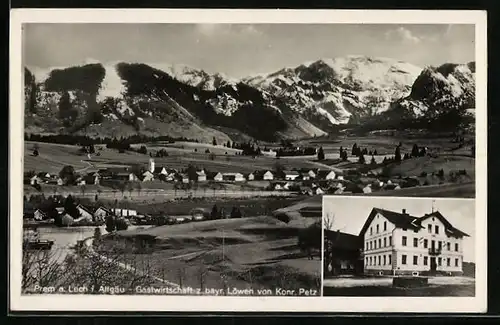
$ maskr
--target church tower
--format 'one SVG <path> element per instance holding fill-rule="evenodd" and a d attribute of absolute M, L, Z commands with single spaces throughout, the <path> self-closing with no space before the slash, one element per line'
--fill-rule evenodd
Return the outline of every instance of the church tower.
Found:
<path fill-rule="evenodd" d="M 155 163 L 153 158 L 150 158 L 149 160 L 149 164 L 148 168 L 149 166 L 148 170 L 152 173 L 154 173 L 155 167 Z"/>

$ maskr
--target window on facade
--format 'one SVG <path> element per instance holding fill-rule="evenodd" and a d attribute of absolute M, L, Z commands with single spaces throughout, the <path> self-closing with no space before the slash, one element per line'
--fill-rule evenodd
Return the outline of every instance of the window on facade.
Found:
<path fill-rule="evenodd" d="M 378 239 L 378 247 L 381 248 L 382 247 L 381 243 L 381 239 Z"/>
<path fill-rule="evenodd" d="M 368 257 L 368 265 L 371 265 L 371 257 L 372 256 Z"/>
<path fill-rule="evenodd" d="M 392 246 L 392 236 L 389 236 L 389 246 Z"/>
<path fill-rule="evenodd" d="M 378 256 L 378 265 L 381 265 L 381 256 Z"/>
<path fill-rule="evenodd" d="M 407 231 L 407 229 L 406 228 L 402 228 L 403 231 Z"/>
<path fill-rule="evenodd" d="M 447 266 L 450 266 L 450 258 L 447 258 Z"/>
<path fill-rule="evenodd" d="M 383 259 L 383 265 L 386 265 L 386 257 L 384 254 Z"/>
<path fill-rule="evenodd" d="M 369 259 L 370 258 L 366 257 L 366 263 L 365 261 L 366 265 L 368 265 L 369 261 Z"/>
<path fill-rule="evenodd" d="M 371 226 L 370 228 L 370 235 L 374 234 L 373 233 L 373 230 Z"/>
<path fill-rule="evenodd" d="M 370 242 L 372 241 L 368 242 L 369 246 L 370 251 L 372 248 L 372 242 Z"/>
<path fill-rule="evenodd" d="M 447 250 L 450 251 L 450 246 L 451 246 L 450 242 L 447 242 Z"/>
<path fill-rule="evenodd" d="M 440 256 L 438 259 L 438 266 L 441 266 L 442 264 L 442 259 Z"/>
<path fill-rule="evenodd" d="M 459 263 L 459 261 L 457 257 L 455 260 L 455 267 L 458 267 Z"/>
<path fill-rule="evenodd" d="M 413 258 L 413 265 L 418 265 L 418 256 L 414 255 Z"/>
<path fill-rule="evenodd" d="M 376 228 L 376 233 L 379 233 L 379 226 L 377 223 Z"/>
<path fill-rule="evenodd" d="M 426 239 L 424 239 L 424 248 L 428 248 L 428 240 Z"/>
<path fill-rule="evenodd" d="M 413 245 L 414 247 L 418 247 L 418 238 L 413 238 Z"/>
<path fill-rule="evenodd" d="M 383 246 L 386 247 L 387 245 L 386 246 L 387 242 L 386 244 L 386 239 L 384 236 L 383 241 Z"/>
<path fill-rule="evenodd" d="M 369 248 L 369 242 L 367 242 L 366 245 L 366 250 L 370 249 Z"/>
<path fill-rule="evenodd" d="M 402 246 L 407 246 L 407 237 L 406 236 L 402 236 Z"/>
<path fill-rule="evenodd" d="M 387 223 L 388 222 L 384 221 L 384 231 L 388 230 L 387 229 Z"/>
<path fill-rule="evenodd" d="M 373 245 L 373 249 L 376 249 L 376 241 L 373 241 L 372 243 Z"/>
<path fill-rule="evenodd" d="M 455 251 L 459 252 L 457 251 L 459 251 L 459 247 L 458 243 L 455 243 Z"/>
<path fill-rule="evenodd" d="M 432 225 L 429 224 L 428 227 L 428 232 L 431 233 L 432 233 Z"/>
<path fill-rule="evenodd" d="M 406 265 L 406 260 L 407 256 L 406 255 L 402 255 L 402 264 L 405 265 Z"/>
<path fill-rule="evenodd" d="M 442 242 L 440 241 L 438 241 L 438 250 L 441 250 L 442 248 Z"/>
<path fill-rule="evenodd" d="M 423 258 L 423 264 L 425 267 L 428 263 L 428 258 L 429 257 L 425 256 Z"/>
<path fill-rule="evenodd" d="M 388 264 L 391 265 L 392 264 L 391 259 L 391 255 L 388 255 Z"/>
<path fill-rule="evenodd" d="M 435 234 L 439 234 L 439 226 L 436 225 L 435 228 Z"/>

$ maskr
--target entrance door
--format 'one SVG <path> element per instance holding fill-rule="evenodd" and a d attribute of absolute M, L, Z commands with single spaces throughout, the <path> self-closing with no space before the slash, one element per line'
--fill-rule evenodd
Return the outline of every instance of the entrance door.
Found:
<path fill-rule="evenodd" d="M 431 257 L 430 260 L 430 272 L 432 273 L 436 272 L 437 265 L 436 264 L 436 257 Z"/>

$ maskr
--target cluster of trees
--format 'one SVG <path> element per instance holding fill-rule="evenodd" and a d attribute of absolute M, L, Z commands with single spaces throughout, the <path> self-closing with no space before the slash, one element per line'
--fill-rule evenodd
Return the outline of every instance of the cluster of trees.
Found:
<path fill-rule="evenodd" d="M 298 148 L 288 147 L 283 147 L 285 148 L 280 148 L 277 150 L 276 157 L 289 156 L 298 156 L 311 155 L 315 155 L 318 153 L 317 152 L 316 148 L 312 147 L 302 147 Z"/>
<path fill-rule="evenodd" d="M 210 220 L 221 219 L 227 218 L 226 217 L 226 216 L 224 208 L 218 208 L 216 204 L 214 204 L 211 210 L 209 217 Z M 230 218 L 241 218 L 244 216 L 243 215 L 239 207 L 233 206 L 229 215 Z"/>
<path fill-rule="evenodd" d="M 257 144 L 253 143 L 250 141 L 241 143 L 233 142 L 232 142 L 228 140 L 227 143 L 224 143 L 223 146 L 229 148 L 238 149 L 242 150 L 241 154 L 243 155 L 250 156 L 257 156 L 262 154 L 262 152 L 260 148 Z M 215 138 L 214 139 L 214 145 L 216 145 Z"/>
<path fill-rule="evenodd" d="M 128 229 L 128 225 L 125 219 L 123 218 L 119 218 L 115 216 L 109 214 L 106 218 L 105 223 L 106 227 L 106 231 L 110 233 L 114 231 L 126 230 Z"/>
<path fill-rule="evenodd" d="M 124 142 L 132 144 L 151 142 L 168 142 L 172 143 L 177 141 L 188 142 L 199 142 L 199 140 L 182 137 L 158 136 L 155 137 L 137 134 L 125 137 L 91 137 L 84 135 L 65 134 L 49 135 L 45 135 L 25 133 L 23 138 L 27 141 L 73 145 L 78 145 L 87 146 L 93 144 L 112 144 L 117 142 Z"/>
<path fill-rule="evenodd" d="M 89 144 L 91 145 L 82 145 L 80 149 L 79 150 L 80 152 L 85 153 L 93 154 L 95 153 L 95 149 L 94 144 Z"/>
<path fill-rule="evenodd" d="M 123 153 L 132 149 L 131 147 L 131 143 L 127 140 L 123 138 L 119 139 L 113 139 L 108 143 L 106 144 L 106 148 L 119 150 L 120 153 Z"/>
<path fill-rule="evenodd" d="M 155 152 L 154 156 L 158 158 L 162 157 L 166 157 L 169 156 L 168 151 L 167 153 L 166 149 L 161 149 Z M 153 154 L 154 153 L 150 153 L 150 156 L 153 157 Z"/>

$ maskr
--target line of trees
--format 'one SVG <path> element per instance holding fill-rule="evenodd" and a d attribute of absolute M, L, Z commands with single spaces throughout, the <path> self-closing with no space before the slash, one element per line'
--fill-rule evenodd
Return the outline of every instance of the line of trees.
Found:
<path fill-rule="evenodd" d="M 196 139 L 191 139 L 183 137 L 157 136 L 154 137 L 150 136 L 136 134 L 125 137 L 91 137 L 84 135 L 65 134 L 49 135 L 44 135 L 28 133 L 24 133 L 24 139 L 27 141 L 31 141 L 47 143 L 52 143 L 74 145 L 88 146 L 94 144 L 109 144 L 122 143 L 135 144 L 149 142 L 171 142 L 171 143 L 179 141 L 186 142 L 200 142 Z"/>

